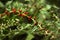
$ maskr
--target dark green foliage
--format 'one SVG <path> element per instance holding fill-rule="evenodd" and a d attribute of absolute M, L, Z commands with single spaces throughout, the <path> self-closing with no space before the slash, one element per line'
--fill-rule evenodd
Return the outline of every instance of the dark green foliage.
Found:
<path fill-rule="evenodd" d="M 52 4 L 51 5 L 53 4 L 59 7 L 60 7 L 60 0 L 46 0 L 48 4 Z"/>
<path fill-rule="evenodd" d="M 0 2 L 1 2 L 5 5 L 8 1 L 12 1 L 10 0 L 0 0 Z"/>
<path fill-rule="evenodd" d="M 28 34 L 24 33 L 26 34 L 20 34 L 22 35 L 18 34 L 16 35 L 11 39 L 16 40 L 25 40 Z"/>
<path fill-rule="evenodd" d="M 9 37 L 7 36 L 2 39 L 4 40 L 9 40 Z"/>
<path fill-rule="evenodd" d="M 43 37 L 44 39 L 45 35 L 39 35 L 35 34 L 34 36 L 36 36 L 31 40 L 43 40 Z"/>

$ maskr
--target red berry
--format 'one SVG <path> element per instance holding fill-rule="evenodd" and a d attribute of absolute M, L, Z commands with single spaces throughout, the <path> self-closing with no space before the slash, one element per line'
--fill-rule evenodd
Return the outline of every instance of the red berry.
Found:
<path fill-rule="evenodd" d="M 21 16 L 21 14 L 18 14 L 18 16 Z"/>
<path fill-rule="evenodd" d="M 26 15 L 24 14 L 19 14 L 19 16 L 24 17 Z"/>
<path fill-rule="evenodd" d="M 14 9 L 13 7 L 12 12 L 15 13 L 16 11 L 15 7 Z"/>
<path fill-rule="evenodd" d="M 33 18 L 31 17 L 33 16 L 28 16 L 29 19 Z"/>
<path fill-rule="evenodd" d="M 31 20 L 32 16 L 28 16 L 28 20 Z"/>
<path fill-rule="evenodd" d="M 24 14 L 30 14 L 28 12 L 24 12 Z"/>
<path fill-rule="evenodd" d="M 4 13 L 8 15 L 10 15 L 10 13 L 6 10 Z"/>

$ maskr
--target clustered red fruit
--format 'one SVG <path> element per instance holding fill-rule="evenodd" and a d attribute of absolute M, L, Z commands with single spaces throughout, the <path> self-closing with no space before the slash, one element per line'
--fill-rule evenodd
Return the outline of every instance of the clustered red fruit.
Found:
<path fill-rule="evenodd" d="M 25 18 L 23 17 L 27 17 L 30 22 L 32 20 L 32 16 L 28 16 L 29 12 L 21 12 L 23 11 L 19 9 L 18 11 L 14 8 L 13 7 L 10 13 L 8 10 L 4 10 L 6 11 L 2 14 L 0 14 L 0 17 L 3 17 L 5 15 L 10 16 L 10 14 L 14 13 L 12 14 L 16 14 L 17 12 L 17 16 Z M 35 23 L 33 24 L 36 25 L 39 23 L 37 22 Z M 35 15 L 33 19 L 34 19 L 35 21 L 36 17 Z"/>
<path fill-rule="evenodd" d="M 5 12 L 3 14 L 1 14 L 1 16 L 8 15 L 9 16 L 11 13 L 18 13 L 18 16 L 21 16 L 21 17 L 27 17 L 28 18 L 28 20 L 31 20 L 32 19 L 32 16 L 28 16 L 29 12 L 22 12 L 22 10 L 19 9 L 18 12 L 17 11 L 15 8 L 12 8 L 12 12 L 9 12 L 8 10 L 5 10 Z M 19 12 L 22 12 L 22 13 L 19 13 Z M 36 17 L 34 19 L 37 18 Z"/>
<path fill-rule="evenodd" d="M 14 8 L 12 8 L 12 12 L 15 13 L 16 13 L 16 9 Z"/>

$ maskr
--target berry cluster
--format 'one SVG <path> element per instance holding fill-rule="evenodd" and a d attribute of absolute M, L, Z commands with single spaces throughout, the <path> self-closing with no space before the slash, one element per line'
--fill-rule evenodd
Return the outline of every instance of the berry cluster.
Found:
<path fill-rule="evenodd" d="M 9 16 L 12 14 L 16 15 L 20 17 L 24 17 L 22 18 L 27 17 L 30 22 L 32 20 L 33 21 L 37 18 L 35 17 L 37 16 L 33 17 L 29 15 L 28 16 L 29 12 L 23 12 L 23 11 L 19 9 L 20 10 L 16 10 L 16 8 L 12 8 L 12 10 L 10 11 L 7 10 L 7 8 L 3 14 L 0 14 L 0 17 L 2 17 L 6 15 Z M 34 22 L 34 25 L 38 24 L 36 23 L 38 22 Z"/>
<path fill-rule="evenodd" d="M 27 19 L 31 19 L 32 17 L 33 16 L 28 16 L 29 12 L 23 12 L 23 11 L 19 9 L 18 12 L 15 8 L 11 8 L 13 9 L 9 12 L 8 10 L 5 10 L 5 12 L 1 14 L 0 15 L 1 17 L 6 15 L 10 16 L 10 14 L 17 14 L 17 16 L 25 17 L 25 16 L 29 18 Z"/>

